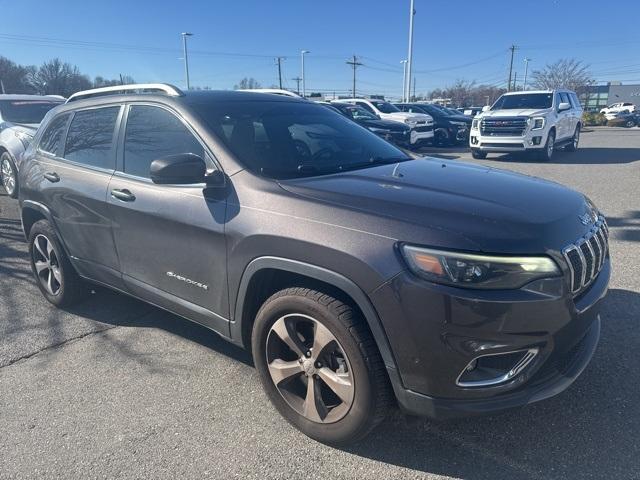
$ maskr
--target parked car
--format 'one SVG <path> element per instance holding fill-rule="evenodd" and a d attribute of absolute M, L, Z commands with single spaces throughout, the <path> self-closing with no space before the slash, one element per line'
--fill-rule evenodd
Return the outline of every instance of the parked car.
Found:
<path fill-rule="evenodd" d="M 607 115 L 609 114 L 624 113 L 630 113 L 635 111 L 636 107 L 633 103 L 627 102 L 619 102 L 608 106 L 601 109 L 600 113 Z"/>
<path fill-rule="evenodd" d="M 402 111 L 412 113 L 422 113 L 429 114 L 434 120 L 434 143 L 438 145 L 454 145 L 458 143 L 467 141 L 471 125 L 472 119 L 457 112 L 453 115 L 451 110 L 431 104 L 417 103 L 398 103 L 394 105 Z"/>
<path fill-rule="evenodd" d="M 346 103 L 360 106 L 371 113 L 384 120 L 399 122 L 407 125 L 411 128 L 410 141 L 410 145 L 417 145 L 426 141 L 432 140 L 434 136 L 434 120 L 430 115 L 422 114 L 411 114 L 401 111 L 391 103 L 383 100 L 358 98 L 348 99 L 335 100 L 330 103 Z"/>
<path fill-rule="evenodd" d="M 19 190 L 18 173 L 21 156 L 33 137 L 41 121 L 47 112 L 65 100 L 59 96 L 15 95 L 3 94 L 0 97 L 0 178 L 7 194 L 12 198 L 17 198 Z"/>
<path fill-rule="evenodd" d="M 45 299 L 61 308 L 84 298 L 90 281 L 121 291 L 206 326 L 233 343 L 249 348 L 268 398 L 287 420 L 311 437 L 326 443 L 343 444 L 364 437 L 397 402 L 404 411 L 441 419 L 493 412 L 542 400 L 565 390 L 586 367 L 598 343 L 600 328 L 599 305 L 610 279 L 607 224 L 603 216 L 585 196 L 553 182 L 461 162 L 413 157 L 334 111 L 303 99 L 249 92 L 183 91 L 163 83 L 137 94 L 136 85 L 81 92 L 47 114 L 26 154 L 19 174 L 21 218 L 34 277 Z M 306 137 L 293 138 L 292 131 L 306 131 Z"/>
<path fill-rule="evenodd" d="M 640 125 L 640 112 L 635 112 L 629 113 L 625 112 L 616 113 L 612 118 L 608 119 L 607 126 L 623 126 L 629 128 Z"/>
<path fill-rule="evenodd" d="M 336 109 L 341 114 L 361 125 L 385 139 L 400 146 L 408 146 L 410 142 L 410 138 L 411 128 L 406 124 L 395 121 L 383 120 L 367 110 L 359 106 L 345 103 L 334 103 L 330 104 L 325 104 L 327 107 Z"/>
<path fill-rule="evenodd" d="M 458 111 L 464 115 L 474 117 L 480 113 L 481 113 L 484 107 L 476 106 L 472 107 L 463 107 L 457 108 Z"/>
<path fill-rule="evenodd" d="M 582 107 L 575 93 L 569 90 L 514 91 L 503 95 L 489 108 L 473 119 L 470 137 L 470 145 L 473 158 L 480 159 L 485 158 L 489 152 L 506 153 L 535 153 L 540 160 L 547 161 L 551 159 L 557 148 L 563 148 L 568 151 L 575 151 L 578 147 L 581 127 Z"/>

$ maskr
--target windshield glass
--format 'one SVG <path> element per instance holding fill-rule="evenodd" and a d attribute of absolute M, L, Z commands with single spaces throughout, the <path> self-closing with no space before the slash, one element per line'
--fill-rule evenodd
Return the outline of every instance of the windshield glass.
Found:
<path fill-rule="evenodd" d="M 344 108 L 352 118 L 356 119 L 379 120 L 379 118 L 373 114 L 363 108 L 359 106 L 346 106 Z"/>
<path fill-rule="evenodd" d="M 537 93 L 535 94 L 527 94 L 505 95 L 501 96 L 492 107 L 491 110 L 513 109 L 546 109 L 552 107 L 553 99 L 553 93 Z"/>
<path fill-rule="evenodd" d="M 52 101 L 18 100 L 5 100 L 0 102 L 0 111 L 3 121 L 21 124 L 39 124 L 42 120 L 47 112 L 61 103 Z"/>
<path fill-rule="evenodd" d="M 404 152 L 343 116 L 321 106 L 299 102 L 240 101 L 236 102 L 201 103 L 194 106 L 212 129 L 245 167 L 255 173 L 269 178 L 282 179 L 329 174 L 411 159 Z"/>
<path fill-rule="evenodd" d="M 371 102 L 380 112 L 385 113 L 389 113 L 400 112 L 400 110 L 389 102 L 379 101 L 371 101 Z"/>

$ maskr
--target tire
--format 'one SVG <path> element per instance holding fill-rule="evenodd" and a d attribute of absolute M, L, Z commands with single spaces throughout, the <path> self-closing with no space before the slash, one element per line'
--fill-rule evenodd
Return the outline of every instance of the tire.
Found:
<path fill-rule="evenodd" d="M 580 135 L 581 132 L 580 125 L 577 125 L 572 140 L 569 144 L 565 146 L 565 151 L 572 152 L 574 152 L 578 150 Z"/>
<path fill-rule="evenodd" d="M 635 126 L 635 122 L 631 120 L 629 120 L 625 123 L 625 127 L 630 128 L 634 127 Z"/>
<path fill-rule="evenodd" d="M 335 445 L 345 445 L 363 438 L 384 419 L 386 413 L 394 403 L 385 367 L 368 327 L 352 307 L 323 292 L 298 287 L 281 290 L 266 300 L 257 314 L 252 333 L 252 354 L 263 386 L 272 404 L 287 421 L 308 436 L 320 442 Z"/>
<path fill-rule="evenodd" d="M 433 140 L 434 145 L 443 147 L 446 146 L 451 146 L 452 142 L 446 129 L 440 128 L 435 130 Z"/>
<path fill-rule="evenodd" d="M 555 151 L 555 131 L 551 130 L 547 136 L 547 140 L 544 147 L 538 154 L 538 159 L 542 161 L 550 161 L 552 158 Z"/>
<path fill-rule="evenodd" d="M 487 153 L 485 152 L 483 152 L 477 149 L 471 149 L 471 153 L 473 158 L 476 159 L 484 159 L 487 157 Z"/>
<path fill-rule="evenodd" d="M 85 298 L 88 292 L 87 286 L 75 271 L 62 247 L 57 234 L 51 224 L 46 220 L 40 220 L 32 226 L 29 236 L 29 251 L 30 261 L 35 280 L 41 292 L 49 302 L 58 307 L 66 307 L 74 304 Z"/>
<path fill-rule="evenodd" d="M 9 153 L 5 151 L 0 157 L 0 174 L 3 186 L 8 196 L 14 199 L 18 197 L 19 189 L 18 182 L 17 169 Z"/>

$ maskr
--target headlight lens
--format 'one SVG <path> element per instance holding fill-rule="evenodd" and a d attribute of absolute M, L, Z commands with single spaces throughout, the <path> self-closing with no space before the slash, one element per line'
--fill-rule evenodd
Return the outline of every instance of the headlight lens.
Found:
<path fill-rule="evenodd" d="M 450 124 L 458 126 L 466 126 L 467 124 L 465 122 L 453 121 L 449 121 Z"/>
<path fill-rule="evenodd" d="M 437 250 L 407 245 L 402 245 L 401 250 L 411 270 L 419 276 L 433 282 L 466 288 L 485 289 L 517 289 L 537 279 L 560 276 L 561 272 L 553 260 L 548 257 L 519 257 L 472 254 Z"/>
<path fill-rule="evenodd" d="M 544 117 L 537 117 L 532 119 L 532 130 L 538 130 L 543 128 L 545 123 L 545 121 Z"/>
<path fill-rule="evenodd" d="M 412 127 L 416 125 L 417 122 L 415 120 L 409 119 L 405 119 L 404 123 Z"/>
<path fill-rule="evenodd" d="M 479 123 L 479 119 L 473 119 L 471 129 L 476 130 L 478 129 Z"/>

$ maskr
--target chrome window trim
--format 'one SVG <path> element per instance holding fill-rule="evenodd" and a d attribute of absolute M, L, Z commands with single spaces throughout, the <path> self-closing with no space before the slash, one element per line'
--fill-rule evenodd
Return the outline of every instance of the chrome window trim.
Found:
<path fill-rule="evenodd" d="M 465 388 L 474 388 L 495 386 L 506 382 L 512 379 L 522 372 L 533 360 L 539 352 L 539 348 L 535 347 L 533 348 L 516 350 L 512 351 L 480 355 L 471 360 L 465 367 L 458 376 L 456 380 L 456 385 Z M 525 352 L 525 354 L 508 372 L 501 376 L 486 380 L 465 382 L 460 380 L 460 379 L 472 363 L 483 357 L 504 355 L 518 353 L 521 352 Z"/>

